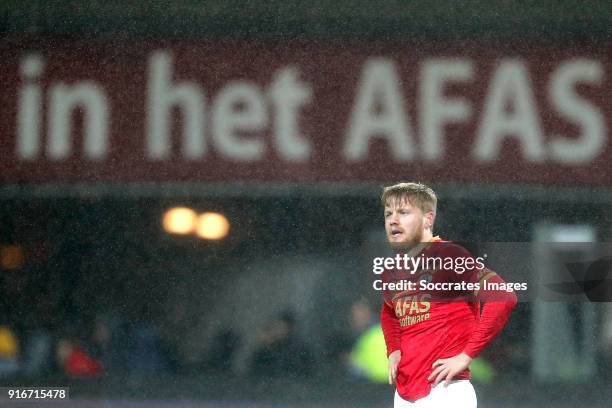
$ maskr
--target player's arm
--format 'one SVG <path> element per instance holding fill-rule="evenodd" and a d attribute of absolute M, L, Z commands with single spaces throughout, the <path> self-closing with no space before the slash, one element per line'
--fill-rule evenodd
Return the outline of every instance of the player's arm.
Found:
<path fill-rule="evenodd" d="M 482 351 L 496 336 L 503 328 L 517 302 L 515 293 L 502 290 L 480 290 L 474 293 L 475 301 L 484 302 L 484 307 L 463 351 L 454 357 L 436 360 L 432 365 L 433 371 L 428 378 L 435 385 L 443 380 L 447 382 L 468 368 L 472 360 L 478 356 Z M 503 279 L 494 272 L 485 267 L 479 269 L 475 267 L 460 273 L 450 270 L 450 279 L 467 282 L 476 283 L 482 288 L 485 280 L 489 283 L 505 283 Z M 443 249 L 444 256 L 464 259 L 473 257 L 464 247 L 452 244 Z"/>
<path fill-rule="evenodd" d="M 517 302 L 515 293 L 502 290 L 482 290 L 476 293 L 476 301 L 484 302 L 483 311 L 462 353 L 450 358 L 437 360 L 432 364 L 433 371 L 428 378 L 435 385 L 443 380 L 450 381 L 458 374 L 468 368 L 473 359 L 478 356 L 503 328 Z M 505 283 L 503 279 L 494 272 L 486 268 L 473 275 L 480 279 L 480 287 L 485 279 L 491 283 Z"/>
<path fill-rule="evenodd" d="M 517 303 L 517 297 L 515 293 L 502 290 L 481 290 L 476 293 L 476 301 L 484 302 L 483 310 L 479 320 L 475 329 L 472 334 L 463 352 L 472 358 L 476 358 L 504 327 L 513 309 Z M 477 275 L 479 278 L 480 286 L 483 287 L 484 282 L 504 284 L 505 282 L 500 276 L 486 267 Z"/>
<path fill-rule="evenodd" d="M 400 326 L 393 307 L 383 300 L 383 303 L 381 313 L 381 325 L 383 332 L 387 349 L 387 354 L 389 361 L 389 383 L 394 384 L 397 376 L 397 368 L 401 358 L 400 343 Z"/>

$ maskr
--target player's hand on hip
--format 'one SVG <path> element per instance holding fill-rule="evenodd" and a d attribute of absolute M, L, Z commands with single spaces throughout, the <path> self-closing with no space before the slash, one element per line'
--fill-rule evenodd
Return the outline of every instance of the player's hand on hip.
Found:
<path fill-rule="evenodd" d="M 448 384 L 455 376 L 468 368 L 473 358 L 462 352 L 456 356 L 444 359 L 438 359 L 432 364 L 433 371 L 428 378 L 428 381 L 433 381 L 433 386 L 435 386 L 443 380 Z"/>
<path fill-rule="evenodd" d="M 389 373 L 389 384 L 394 384 L 396 380 L 398 366 L 401 359 L 401 352 L 400 350 L 396 350 L 389 355 L 388 359 L 389 365 L 388 364 Z"/>

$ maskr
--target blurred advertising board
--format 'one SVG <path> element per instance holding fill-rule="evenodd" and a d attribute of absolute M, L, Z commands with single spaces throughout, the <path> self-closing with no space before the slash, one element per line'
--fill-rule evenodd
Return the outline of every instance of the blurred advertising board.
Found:
<path fill-rule="evenodd" d="M 0 88 L 0 181 L 4 183 L 174 181 L 219 182 L 227 181 L 318 182 L 419 179 L 452 182 L 544 184 L 612 186 L 612 149 L 608 140 L 612 111 L 612 48 L 610 44 L 588 45 L 549 43 L 530 44 L 473 42 L 441 44 L 405 41 L 191 40 L 55 40 L 42 42 L 7 40 L 0 43 L 2 80 Z"/>

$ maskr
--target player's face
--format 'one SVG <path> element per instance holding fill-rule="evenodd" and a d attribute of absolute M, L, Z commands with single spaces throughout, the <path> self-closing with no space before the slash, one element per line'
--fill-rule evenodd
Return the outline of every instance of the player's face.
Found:
<path fill-rule="evenodd" d="M 414 245 L 422 242 L 424 226 L 424 214 L 420 209 L 411 205 L 406 198 L 401 200 L 390 200 L 385 207 L 384 213 L 385 221 L 385 228 L 388 240 L 392 244 L 403 244 Z"/>

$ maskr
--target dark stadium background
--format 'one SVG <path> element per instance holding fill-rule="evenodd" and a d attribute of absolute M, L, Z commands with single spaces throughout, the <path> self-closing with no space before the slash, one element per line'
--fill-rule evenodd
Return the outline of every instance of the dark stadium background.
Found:
<path fill-rule="evenodd" d="M 263 407 L 383 407 L 392 405 L 393 388 L 353 376 L 346 360 L 353 336 L 350 323 L 353 302 L 364 298 L 376 315 L 380 303 L 379 294 L 372 290 L 371 255 L 381 248 L 382 213 L 378 197 L 384 185 L 413 178 L 431 184 L 440 195 L 436 233 L 446 239 L 476 243 L 546 241 L 546 226 L 585 226 L 600 241 L 609 241 L 612 232 L 611 71 L 612 6 L 604 2 L 455 2 L 343 1 L 332 2 L 136 1 L 7 1 L 0 4 L 0 143 L 0 245 L 3 251 L 0 273 L 0 326 L 9 328 L 18 344 L 5 350 L 0 361 L 0 387 L 69 387 L 71 400 L 56 406 Z M 297 164 L 276 155 L 270 146 L 264 158 L 247 165 L 215 153 L 211 144 L 205 160 L 187 162 L 180 154 L 181 116 L 174 113 L 170 130 L 172 158 L 157 163 L 135 149 L 145 108 L 133 104 L 144 99 L 146 58 L 155 50 L 175 51 L 174 81 L 198 81 L 205 93 L 207 112 L 214 96 L 229 80 L 245 78 L 261 88 L 270 86 L 272 74 L 282 67 L 298 67 L 300 82 L 313 82 L 314 92 L 297 126 L 316 143 L 310 163 Z M 474 381 L 481 407 L 608 406 L 610 398 L 612 344 L 610 304 L 583 301 L 557 304 L 551 324 L 538 335 L 551 340 L 549 348 L 535 340 L 535 302 L 521 301 L 503 332 L 483 355 L 496 373 L 492 380 Z M 450 56 L 474 61 L 473 83 L 448 86 L 453 96 L 468 96 L 473 112 L 465 127 L 449 125 L 445 157 L 434 162 L 399 162 L 384 142 L 375 141 L 364 164 L 341 161 L 337 140 L 344 132 L 356 90 L 342 87 L 357 83 L 366 61 L 382 56 L 398 62 L 412 125 L 418 123 L 416 71 L 410 65 L 426 58 Z M 566 118 L 559 120 L 547 93 L 550 74 L 563 60 L 594 59 L 604 68 L 600 84 L 579 85 L 579 92 L 601 112 L 605 141 L 597 155 L 578 164 L 530 163 L 512 143 L 491 163 L 483 164 L 469 158 L 466 144 L 478 127 L 489 79 L 502 59 L 513 58 L 525 63 L 544 132 L 576 135 L 581 129 Z M 82 155 L 84 118 L 73 114 L 75 144 L 65 161 L 48 158 L 48 136 L 43 136 L 38 157 L 18 158 L 15 146 L 20 59 L 37 52 L 44 56 L 43 90 L 54 75 L 67 83 L 92 79 L 104 83 L 112 101 L 109 159 L 91 160 Z M 295 373 L 279 375 L 253 367 L 252 360 L 263 330 L 289 315 L 307 360 Z M 123 335 L 113 344 L 117 365 L 89 378 L 65 374 L 56 357 L 62 340 L 73 342 L 97 357 L 94 336 L 101 323 Z M 178 206 L 224 214 L 230 222 L 229 236 L 218 241 L 168 234 L 161 225 L 165 210 Z M 594 362 L 582 371 L 577 362 L 565 372 L 548 372 L 533 361 L 542 352 L 558 368 L 574 354 Z M 26 371 L 35 347 L 45 358 L 33 372 Z M 157 357 L 139 355 L 138 340 L 154 350 Z M 569 349 L 554 338 L 572 332 Z M 271 144 L 270 121 L 259 135 Z M 46 135 L 46 113 L 40 125 Z"/>

